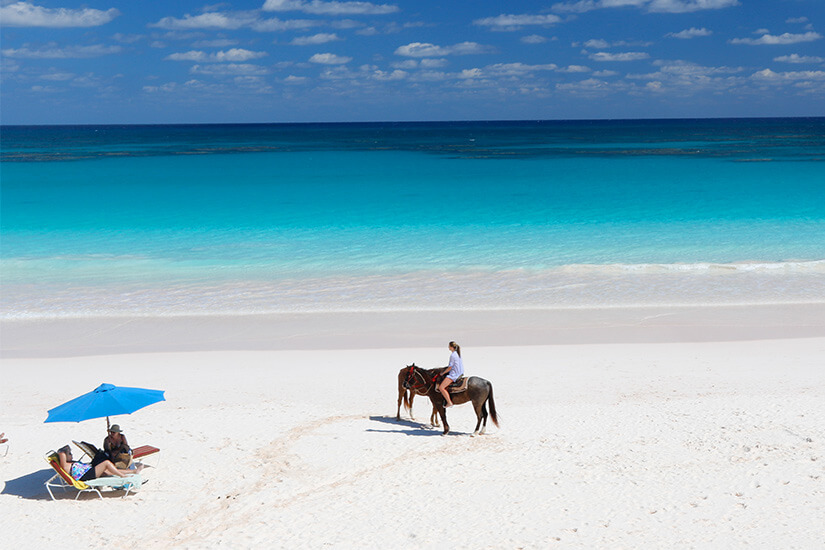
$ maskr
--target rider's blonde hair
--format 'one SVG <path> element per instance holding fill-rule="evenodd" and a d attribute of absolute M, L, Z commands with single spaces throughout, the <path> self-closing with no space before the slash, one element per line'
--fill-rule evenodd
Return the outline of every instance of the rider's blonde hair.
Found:
<path fill-rule="evenodd" d="M 455 341 L 451 341 L 450 343 L 449 341 L 449 347 L 453 348 L 457 353 L 459 356 L 460 358 L 461 354 L 461 350 L 460 347 Z"/>

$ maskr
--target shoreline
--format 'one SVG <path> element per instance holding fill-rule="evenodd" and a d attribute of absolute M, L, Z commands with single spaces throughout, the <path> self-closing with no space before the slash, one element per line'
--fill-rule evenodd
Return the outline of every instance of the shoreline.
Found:
<path fill-rule="evenodd" d="M 451 339 L 473 346 L 567 345 L 597 343 L 651 343 L 710 342 L 825 337 L 825 303 L 811 304 L 616 307 L 569 309 L 312 313 L 162 317 L 106 317 L 0 320 L 0 358 L 38 358 L 159 352 L 372 349 L 429 347 Z"/>

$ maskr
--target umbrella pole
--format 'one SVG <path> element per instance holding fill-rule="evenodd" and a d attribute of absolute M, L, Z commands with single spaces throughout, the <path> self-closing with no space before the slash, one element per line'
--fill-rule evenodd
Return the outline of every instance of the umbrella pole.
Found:
<path fill-rule="evenodd" d="M 109 417 L 108 416 L 106 417 L 107 423 L 107 432 L 109 431 L 110 425 Z"/>

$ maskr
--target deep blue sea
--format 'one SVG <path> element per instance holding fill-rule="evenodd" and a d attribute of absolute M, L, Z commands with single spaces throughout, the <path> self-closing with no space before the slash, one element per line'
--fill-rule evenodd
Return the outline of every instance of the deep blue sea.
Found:
<path fill-rule="evenodd" d="M 243 314 L 271 312 L 604 307 L 664 304 L 792 303 L 825 301 L 825 118 L 789 119 L 427 123 L 1 127 L 0 132 L 0 277 L 3 318 L 121 315 Z"/>

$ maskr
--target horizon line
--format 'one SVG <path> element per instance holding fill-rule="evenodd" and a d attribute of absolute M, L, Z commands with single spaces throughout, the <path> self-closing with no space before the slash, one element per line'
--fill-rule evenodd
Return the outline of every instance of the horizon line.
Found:
<path fill-rule="evenodd" d="M 784 120 L 825 119 L 824 115 L 812 115 L 810 116 L 763 116 L 741 117 L 661 117 L 639 118 L 592 118 L 556 119 L 467 119 L 445 120 L 390 120 L 360 121 L 318 121 L 286 122 L 169 122 L 147 123 L 47 123 L 25 124 L 6 124 L 0 123 L 0 128 L 23 127 L 73 127 L 140 126 L 144 127 L 159 126 L 260 126 L 287 125 L 296 126 L 307 125 L 386 125 L 409 124 L 477 124 L 504 123 L 562 123 L 585 122 L 619 122 L 692 121 L 737 120 Z"/>

